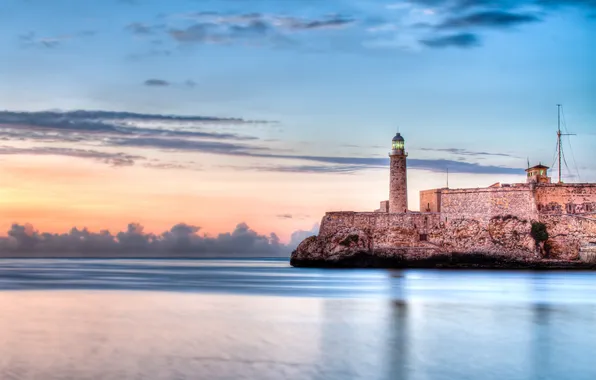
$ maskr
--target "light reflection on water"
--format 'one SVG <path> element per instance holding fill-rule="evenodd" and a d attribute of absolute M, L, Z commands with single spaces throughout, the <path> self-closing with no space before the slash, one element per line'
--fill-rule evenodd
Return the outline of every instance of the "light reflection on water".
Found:
<path fill-rule="evenodd" d="M 294 269 L 281 260 L 0 260 L 0 380 L 105 379 L 398 379 L 411 380 L 434 379 L 596 379 L 594 356 L 596 352 L 596 274 L 588 272 L 410 271 Z"/>

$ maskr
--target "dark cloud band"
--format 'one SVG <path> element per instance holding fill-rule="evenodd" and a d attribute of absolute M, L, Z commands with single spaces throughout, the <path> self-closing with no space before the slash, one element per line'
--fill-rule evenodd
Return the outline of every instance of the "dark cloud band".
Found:
<path fill-rule="evenodd" d="M 57 234 L 37 231 L 31 224 L 13 224 L 6 237 L 0 237 L 0 257 L 146 257 L 226 257 L 264 257 L 287 256 L 303 238 L 318 233 L 318 225 L 309 231 L 298 230 L 293 233 L 289 244 L 282 244 L 276 234 L 262 235 L 253 230 L 245 223 L 239 223 L 232 232 L 218 234 L 214 237 L 199 235 L 200 227 L 182 223 L 175 225 L 171 229 L 160 234 L 146 233 L 142 225 L 135 223 L 130 223 L 126 230 L 113 234 L 106 230 L 91 232 L 86 229 L 72 228 L 70 232 Z"/>

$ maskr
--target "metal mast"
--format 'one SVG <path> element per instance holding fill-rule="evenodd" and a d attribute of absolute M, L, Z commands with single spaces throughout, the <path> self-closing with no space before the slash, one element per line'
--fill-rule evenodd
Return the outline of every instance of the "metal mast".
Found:
<path fill-rule="evenodd" d="M 557 104 L 558 110 L 558 119 L 557 140 L 558 162 L 558 184 L 562 183 L 561 177 L 562 163 L 562 159 L 564 158 L 562 150 L 562 136 L 573 136 L 576 134 L 563 134 L 561 131 L 561 109 L 562 105 L 561 104 Z"/>
<path fill-rule="evenodd" d="M 561 158 L 562 154 L 561 147 L 561 135 L 562 137 L 560 126 L 560 112 L 561 104 L 557 104 L 558 110 L 558 128 L 557 133 L 558 143 L 557 141 L 558 147 L 558 183 L 561 183 Z"/>

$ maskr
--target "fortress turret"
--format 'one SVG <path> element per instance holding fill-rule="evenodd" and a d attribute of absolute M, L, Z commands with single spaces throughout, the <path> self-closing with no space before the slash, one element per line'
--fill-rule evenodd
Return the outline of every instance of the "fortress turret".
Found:
<path fill-rule="evenodd" d="M 390 183 L 389 206 L 389 213 L 406 213 L 408 208 L 407 191 L 407 170 L 406 161 L 407 155 L 405 151 L 405 140 L 398 132 L 392 140 L 392 149 L 390 155 Z"/>
<path fill-rule="evenodd" d="M 526 169 L 527 177 L 527 183 L 551 183 L 551 179 L 548 175 L 548 171 L 549 167 L 539 164 L 539 165 Z"/>

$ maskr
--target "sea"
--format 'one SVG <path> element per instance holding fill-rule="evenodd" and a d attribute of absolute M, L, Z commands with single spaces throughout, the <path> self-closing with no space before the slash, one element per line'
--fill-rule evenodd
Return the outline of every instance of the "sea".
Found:
<path fill-rule="evenodd" d="M 0 380 L 172 380 L 177 379 L 368 380 L 437 380 L 596 379 L 596 272 L 552 272 L 465 270 L 435 270 L 319 269 L 290 267 L 287 259 L 96 259 L 1 259 L 0 264 Z"/>

